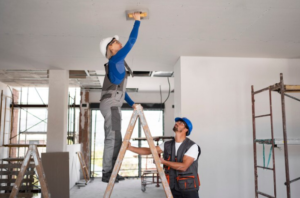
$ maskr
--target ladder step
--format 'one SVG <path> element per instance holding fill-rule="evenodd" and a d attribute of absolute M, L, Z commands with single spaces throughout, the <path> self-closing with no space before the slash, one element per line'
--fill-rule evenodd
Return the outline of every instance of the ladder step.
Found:
<path fill-rule="evenodd" d="M 255 118 L 265 117 L 270 116 L 272 115 L 270 114 L 267 114 L 263 115 L 255 116 Z"/>
<path fill-rule="evenodd" d="M 271 168 L 261 166 L 257 166 L 257 168 L 260 168 L 269 170 L 273 170 L 275 169 Z"/>
<path fill-rule="evenodd" d="M 263 193 L 258 191 L 257 193 L 266 197 L 273 198 L 274 198 L 276 197 Z"/>

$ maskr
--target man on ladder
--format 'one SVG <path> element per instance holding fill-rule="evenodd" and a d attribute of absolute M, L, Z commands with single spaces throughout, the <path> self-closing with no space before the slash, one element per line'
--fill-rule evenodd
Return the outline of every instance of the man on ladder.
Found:
<path fill-rule="evenodd" d="M 156 149 L 159 154 L 163 152 L 163 159 L 161 159 L 161 162 L 164 166 L 166 176 L 172 193 L 174 198 L 199 198 L 198 192 L 200 184 L 198 173 L 198 160 L 201 153 L 200 147 L 190 139 L 185 136 L 190 136 L 193 126 L 189 119 L 185 118 L 186 117 L 181 118 L 177 117 L 179 118 L 175 118 L 175 124 L 173 130 L 175 133 L 175 140 L 168 141 L 157 146 L 156 145 Z M 151 154 L 150 148 L 143 148 L 133 147 L 129 142 L 128 150 L 141 155 L 147 155 Z"/>
<path fill-rule="evenodd" d="M 127 42 L 123 48 L 122 45 L 119 41 L 119 37 L 117 36 L 106 38 L 100 42 L 100 51 L 109 61 L 104 65 L 106 74 L 103 85 L 100 102 L 100 110 L 105 120 L 104 126 L 105 134 L 103 161 L 102 181 L 108 183 L 122 143 L 121 128 L 121 108 L 125 99 L 127 103 L 135 109 L 136 104 L 130 98 L 126 91 L 127 79 L 127 75 L 126 68 L 132 76 L 131 68 L 125 63 L 125 58 L 135 43 L 137 39 L 140 22 L 140 13 L 134 13 L 133 17 L 135 20 L 134 26 Z M 118 175 L 115 182 L 117 182 L 125 178 L 119 175 Z"/>

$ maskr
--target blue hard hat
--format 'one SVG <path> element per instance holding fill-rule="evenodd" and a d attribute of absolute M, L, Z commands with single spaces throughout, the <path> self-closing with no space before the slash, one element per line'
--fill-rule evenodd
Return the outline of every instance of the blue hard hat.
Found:
<path fill-rule="evenodd" d="M 193 126 L 191 122 L 188 118 L 184 117 L 180 118 L 181 117 L 176 117 L 175 120 L 175 122 L 180 121 L 182 121 L 186 123 L 188 130 L 187 136 L 189 136 L 190 135 L 193 128 Z"/>

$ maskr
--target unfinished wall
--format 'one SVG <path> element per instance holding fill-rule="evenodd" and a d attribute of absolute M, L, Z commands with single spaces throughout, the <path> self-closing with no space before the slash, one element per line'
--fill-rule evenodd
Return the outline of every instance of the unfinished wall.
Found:
<path fill-rule="evenodd" d="M 2 107 L 2 114 L 1 121 L 0 138 L 0 142 L 1 146 L 5 143 L 7 144 L 9 139 L 9 134 L 7 134 L 4 136 L 5 140 L 3 140 L 4 126 L 5 117 L 4 119 L 4 113 L 5 103 L 4 98 L 3 96 Z M 1 82 L 0 83 L 0 93 L 1 95 L 1 90 L 3 90 L 3 94 L 6 95 L 11 96 L 11 93 L 8 88 L 7 85 Z M 9 149 L 5 147 L 4 147 L 0 147 L 0 159 L 7 158 L 8 156 Z M 10 127 L 6 126 L 5 133 L 9 133 L 9 128 Z M 7 104 L 6 107 L 9 108 L 9 105 L 11 104 Z M 6 125 L 9 124 L 7 121 Z M 6 117 L 8 116 L 10 115 L 6 115 Z M 8 119 L 7 117 L 6 121 Z"/>
<path fill-rule="evenodd" d="M 180 112 L 182 116 L 190 118 L 194 125 L 194 129 L 190 137 L 201 146 L 202 152 L 199 161 L 199 169 L 201 184 L 200 197 L 221 198 L 234 198 L 238 197 L 249 198 L 254 197 L 254 177 L 252 123 L 251 100 L 251 84 L 257 90 L 279 82 L 279 73 L 283 72 L 285 84 L 300 84 L 300 60 L 274 59 L 236 58 L 190 57 L 182 57 L 179 61 L 181 71 L 175 68 L 175 81 L 181 81 L 181 88 L 175 87 L 175 93 L 181 96 L 181 101 L 175 96 L 175 104 L 179 103 L 175 112 Z M 299 129 L 300 103 L 290 99 L 286 99 L 288 137 L 300 137 Z M 286 197 L 284 160 L 283 147 L 276 150 L 277 197 L 282 198 Z M 289 146 L 290 175 L 292 179 L 300 176 L 300 146 Z M 279 93 L 273 93 L 273 105 L 275 138 L 282 138 L 282 126 Z M 273 195 L 272 172 L 267 170 L 263 171 L 258 171 L 259 179 L 259 190 L 269 194 Z M 263 118 L 257 122 L 257 138 L 270 138 L 270 126 L 269 118 Z M 256 99 L 256 110 L 257 115 L 269 113 L 268 94 L 261 94 Z M 300 194 L 299 181 L 291 184 L 292 197 L 296 197 Z M 262 146 L 258 145 L 258 164 L 262 166 Z M 267 162 L 270 147 L 266 146 L 266 160 Z M 300 98 L 300 94 L 294 95 Z"/>
<path fill-rule="evenodd" d="M 11 144 L 17 144 L 18 142 L 18 137 L 19 115 L 19 108 L 14 108 L 13 113 L 13 127 L 11 135 Z M 15 89 L 12 89 L 13 93 L 13 98 L 14 104 L 19 104 L 19 91 Z M 15 158 L 13 157 L 17 157 L 17 148 L 11 148 L 10 151 L 10 157 Z"/>
<path fill-rule="evenodd" d="M 90 142 L 90 129 L 91 119 L 90 112 L 88 104 L 89 104 L 89 92 L 87 91 L 81 90 L 80 112 L 79 129 L 79 142 L 82 146 L 82 151 L 83 157 L 85 161 L 87 164 L 88 169 L 90 170 L 90 163 L 87 162 L 90 162 L 90 147 L 91 149 Z M 83 106 L 83 105 L 88 105 L 84 107 Z"/>

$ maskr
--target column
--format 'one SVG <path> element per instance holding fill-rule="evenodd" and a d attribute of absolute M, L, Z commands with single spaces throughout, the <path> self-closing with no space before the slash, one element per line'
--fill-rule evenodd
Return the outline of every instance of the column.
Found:
<path fill-rule="evenodd" d="M 49 91 L 48 112 L 48 116 L 47 139 L 47 153 L 52 152 L 62 152 L 66 151 L 67 139 L 67 134 L 68 100 L 69 76 L 69 70 L 49 70 Z"/>

